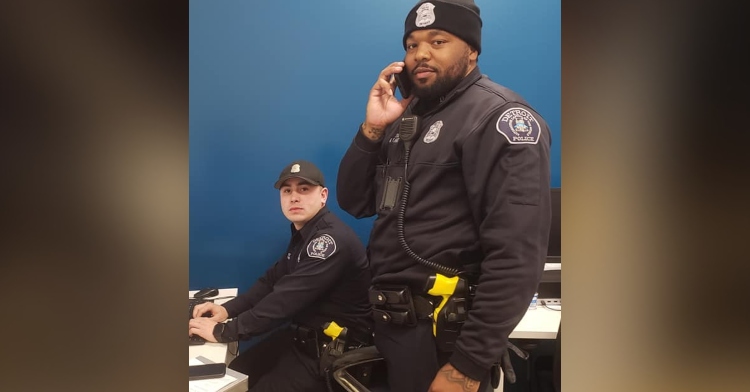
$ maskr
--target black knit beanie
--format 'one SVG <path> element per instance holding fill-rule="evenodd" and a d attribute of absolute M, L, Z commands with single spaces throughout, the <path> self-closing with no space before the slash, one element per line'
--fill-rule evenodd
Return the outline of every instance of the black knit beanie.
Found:
<path fill-rule="evenodd" d="M 403 45 L 406 50 L 406 39 L 412 31 L 422 29 L 437 29 L 446 31 L 460 38 L 475 49 L 481 54 L 481 32 L 482 22 L 480 16 L 480 10 L 473 0 L 421 0 L 410 10 L 405 21 L 405 30 L 403 38 Z"/>

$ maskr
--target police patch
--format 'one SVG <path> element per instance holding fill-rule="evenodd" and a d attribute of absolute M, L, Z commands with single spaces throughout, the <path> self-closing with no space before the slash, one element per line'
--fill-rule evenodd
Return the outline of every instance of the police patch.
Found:
<path fill-rule="evenodd" d="M 333 254 L 336 250 L 336 245 L 335 241 L 331 236 L 327 234 L 323 234 L 309 242 L 307 249 L 307 253 L 309 257 L 324 259 L 326 259 Z"/>
<path fill-rule="evenodd" d="M 501 114 L 497 122 L 496 127 L 497 131 L 506 137 L 511 144 L 537 144 L 539 140 L 541 129 L 540 125 L 533 115 L 526 109 L 518 107 L 507 110 Z"/>

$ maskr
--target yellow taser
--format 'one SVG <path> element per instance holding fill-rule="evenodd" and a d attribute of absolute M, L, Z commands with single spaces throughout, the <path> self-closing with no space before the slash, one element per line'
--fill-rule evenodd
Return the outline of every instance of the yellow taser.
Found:
<path fill-rule="evenodd" d="M 432 287 L 426 292 L 430 295 L 442 297 L 440 304 L 435 309 L 433 313 L 433 335 L 436 336 L 436 328 L 439 316 L 442 309 L 455 291 L 460 278 L 456 276 L 449 278 L 441 274 L 437 274 L 428 278 L 427 287 Z"/>

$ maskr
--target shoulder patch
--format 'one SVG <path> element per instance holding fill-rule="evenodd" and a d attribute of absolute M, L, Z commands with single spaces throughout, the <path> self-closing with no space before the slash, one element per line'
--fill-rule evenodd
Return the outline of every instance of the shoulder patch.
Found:
<path fill-rule="evenodd" d="M 336 244 L 334 239 L 328 234 L 324 234 L 317 237 L 309 242 L 307 248 L 307 253 L 309 257 L 317 258 L 325 260 L 333 254 L 336 250 Z"/>
<path fill-rule="evenodd" d="M 537 144 L 539 140 L 541 131 L 540 125 L 531 112 L 524 108 L 516 107 L 507 110 L 501 114 L 496 124 L 496 128 L 498 132 L 505 136 L 509 143 L 514 144 Z"/>

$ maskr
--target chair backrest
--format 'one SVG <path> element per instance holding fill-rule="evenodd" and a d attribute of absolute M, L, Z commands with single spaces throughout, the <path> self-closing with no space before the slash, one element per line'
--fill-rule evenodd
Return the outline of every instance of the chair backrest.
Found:
<path fill-rule="evenodd" d="M 346 352 L 336 359 L 332 364 L 331 371 L 333 379 L 348 392 L 387 392 L 387 381 L 384 370 L 385 366 L 385 362 L 375 346 L 367 346 Z"/>

